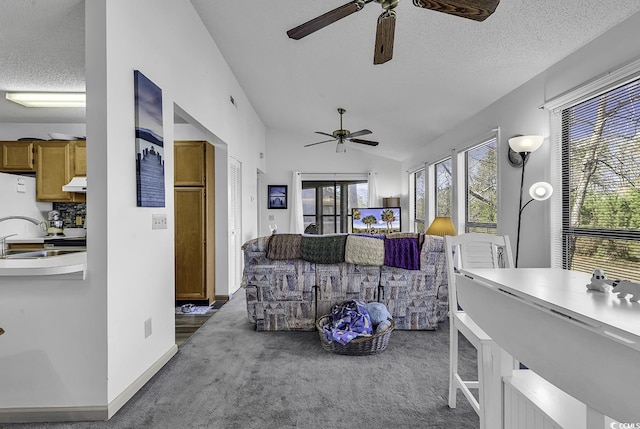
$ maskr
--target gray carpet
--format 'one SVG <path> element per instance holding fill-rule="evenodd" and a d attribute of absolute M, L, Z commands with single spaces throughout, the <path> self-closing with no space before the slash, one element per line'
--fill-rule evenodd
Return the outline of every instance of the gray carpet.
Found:
<path fill-rule="evenodd" d="M 437 331 L 393 331 L 386 352 L 371 356 L 343 356 L 323 351 L 317 332 L 256 332 L 247 321 L 244 294 L 242 289 L 201 327 L 180 349 L 175 357 L 108 422 L 94 422 L 43 424 L 3 424 L 1 429 L 22 428 L 202 428 L 238 429 L 265 428 L 339 428 L 352 427 L 378 429 L 393 428 L 476 428 L 479 424 L 477 416 L 462 395 L 458 393 L 458 409 L 450 409 L 447 405 L 448 375 L 448 328 L 446 323 Z M 475 371 L 475 350 L 461 337 L 463 369 L 472 375 Z"/>

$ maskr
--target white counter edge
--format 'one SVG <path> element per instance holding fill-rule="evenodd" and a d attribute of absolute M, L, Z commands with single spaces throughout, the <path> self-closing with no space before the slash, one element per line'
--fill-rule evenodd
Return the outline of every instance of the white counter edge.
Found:
<path fill-rule="evenodd" d="M 53 257 L 34 259 L 0 259 L 0 280 L 11 278 L 24 278 L 26 277 L 48 279 L 56 278 L 65 279 L 85 279 L 87 267 L 86 258 L 86 251 L 82 251 Z"/>

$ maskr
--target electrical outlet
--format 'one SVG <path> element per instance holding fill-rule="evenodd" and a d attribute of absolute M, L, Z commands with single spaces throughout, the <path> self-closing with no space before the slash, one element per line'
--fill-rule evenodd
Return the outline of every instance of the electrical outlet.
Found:
<path fill-rule="evenodd" d="M 152 229 L 167 229 L 167 215 L 165 214 L 152 214 Z"/>
<path fill-rule="evenodd" d="M 152 333 L 152 319 L 150 318 L 144 321 L 144 326 L 145 338 L 148 338 Z"/>

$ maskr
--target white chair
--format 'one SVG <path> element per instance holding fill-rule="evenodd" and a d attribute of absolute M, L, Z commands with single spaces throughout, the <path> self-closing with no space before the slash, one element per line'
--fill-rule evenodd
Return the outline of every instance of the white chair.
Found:
<path fill-rule="evenodd" d="M 509 268 L 514 266 L 510 242 L 508 236 L 501 236 L 479 233 L 469 233 L 456 236 L 445 236 L 445 245 L 447 262 L 449 294 L 450 363 L 449 380 L 449 408 L 456 408 L 456 395 L 459 388 L 479 416 L 481 429 L 492 429 L 493 424 L 501 419 L 494 407 L 490 410 L 487 404 L 494 404 L 501 399 L 499 386 L 489 386 L 494 369 L 492 355 L 498 350 L 490 337 L 458 306 L 456 284 L 456 268 Z M 458 373 L 458 332 L 462 333 L 477 350 L 478 381 L 464 381 Z M 469 389 L 478 389 L 478 401 L 473 395 Z"/>

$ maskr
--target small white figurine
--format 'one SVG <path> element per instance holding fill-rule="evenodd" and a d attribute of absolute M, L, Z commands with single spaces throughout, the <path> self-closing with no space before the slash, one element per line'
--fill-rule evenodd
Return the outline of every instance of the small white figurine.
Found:
<path fill-rule="evenodd" d="M 602 292 L 607 292 L 607 285 L 613 285 L 613 281 L 609 280 L 602 269 L 597 268 L 593 272 L 590 283 L 586 285 L 588 290 L 594 290 Z"/>
<path fill-rule="evenodd" d="M 640 301 L 640 283 L 636 283 L 628 280 L 616 280 L 612 282 L 613 287 L 612 293 L 618 293 L 618 298 L 623 299 L 628 295 L 631 295 L 630 301 Z"/>

